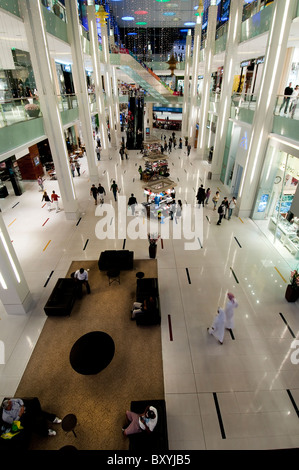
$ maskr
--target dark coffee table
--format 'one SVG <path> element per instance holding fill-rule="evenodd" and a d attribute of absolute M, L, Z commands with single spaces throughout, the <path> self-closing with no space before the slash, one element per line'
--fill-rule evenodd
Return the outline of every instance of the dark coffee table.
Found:
<path fill-rule="evenodd" d="M 115 351 L 115 347 L 113 339 L 106 333 L 101 331 L 94 331 L 86 334 L 79 338 L 72 347 L 70 354 L 70 362 L 73 369 L 77 372 L 83 375 L 89 375 L 96 374 L 107 367 L 113 358 Z"/>
<path fill-rule="evenodd" d="M 120 270 L 118 269 L 111 269 L 107 271 L 107 275 L 109 279 L 109 286 L 114 282 L 118 282 L 120 285 Z"/>
<path fill-rule="evenodd" d="M 69 432 L 72 431 L 75 437 L 77 437 L 75 432 L 74 429 L 76 427 L 77 423 L 77 419 L 76 415 L 72 414 L 67 414 L 63 419 L 61 424 L 62 428 L 65 432 Z"/>
<path fill-rule="evenodd" d="M 138 272 L 137 271 L 136 276 L 138 279 L 142 279 L 144 277 L 144 273 L 142 272 Z"/>

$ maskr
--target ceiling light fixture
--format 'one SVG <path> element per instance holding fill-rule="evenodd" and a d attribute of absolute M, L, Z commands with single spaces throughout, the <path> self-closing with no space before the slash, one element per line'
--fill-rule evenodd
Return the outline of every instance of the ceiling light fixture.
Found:
<path fill-rule="evenodd" d="M 144 15 L 148 14 L 148 12 L 144 10 L 140 10 L 133 12 L 137 15 Z"/>
<path fill-rule="evenodd" d="M 122 20 L 125 21 L 133 21 L 134 19 L 134 17 L 130 17 L 129 16 L 125 17 L 122 17 Z"/>

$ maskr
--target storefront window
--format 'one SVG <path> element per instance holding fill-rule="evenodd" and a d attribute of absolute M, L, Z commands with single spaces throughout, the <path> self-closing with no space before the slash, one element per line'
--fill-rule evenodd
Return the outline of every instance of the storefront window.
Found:
<path fill-rule="evenodd" d="M 285 259 L 295 260 L 295 263 L 292 267 L 296 267 L 299 259 L 299 214 L 292 213 L 292 203 L 298 187 L 299 173 L 299 158 L 269 145 L 266 158 L 254 211 L 253 218 L 267 236 L 279 250 Z"/>

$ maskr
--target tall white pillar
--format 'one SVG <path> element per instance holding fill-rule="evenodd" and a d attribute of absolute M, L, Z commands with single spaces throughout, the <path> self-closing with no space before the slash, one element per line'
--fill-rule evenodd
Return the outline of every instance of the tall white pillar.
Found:
<path fill-rule="evenodd" d="M 96 15 L 99 19 L 101 28 L 102 52 L 103 61 L 104 67 L 104 80 L 106 96 L 106 103 L 108 107 L 109 122 L 110 126 L 111 145 L 116 148 L 117 144 L 117 133 L 120 138 L 120 126 L 119 129 L 119 133 L 117 130 L 117 123 L 116 114 L 118 115 L 118 122 L 119 120 L 119 105 L 118 108 L 118 113 L 116 113 L 115 104 L 113 89 L 114 87 L 112 77 L 110 61 L 109 48 L 109 43 L 107 31 L 106 18 L 107 14 L 104 9 L 104 8 L 101 4 Z"/>
<path fill-rule="evenodd" d="M 264 161 L 268 140 L 269 132 L 271 132 L 273 120 L 273 115 L 277 91 L 280 79 L 280 72 L 282 69 L 286 52 L 290 28 L 294 17 L 297 4 L 297 0 L 286 0 L 282 2 L 279 0 L 274 0 L 272 20 L 268 36 L 262 80 L 252 125 L 252 130 L 248 148 L 247 157 L 243 172 L 239 190 L 237 208 L 240 216 L 247 217 L 251 215 L 253 204 L 255 199 L 259 181 L 259 177 Z"/>
<path fill-rule="evenodd" d="M 63 128 L 58 103 L 58 99 L 55 90 L 55 83 L 51 66 L 51 62 L 47 40 L 47 35 L 40 0 L 19 0 L 20 11 L 23 19 L 29 48 L 32 65 L 37 87 L 41 109 L 43 116 L 44 126 L 49 143 L 54 164 L 64 210 L 67 219 L 75 220 L 79 218 L 80 214 L 76 197 L 71 173 Z"/>
<path fill-rule="evenodd" d="M 84 57 L 82 49 L 82 37 L 81 39 L 82 29 L 79 20 L 78 9 L 77 2 L 70 0 L 66 0 L 65 4 L 67 19 L 67 29 L 68 39 L 71 46 L 71 50 L 73 62 L 72 69 L 76 95 L 78 102 L 82 133 L 85 145 L 90 180 L 94 183 L 98 183 L 98 171 L 95 147 L 95 141 L 93 137 L 92 121 L 88 93 L 86 74 L 84 61 Z"/>
<path fill-rule="evenodd" d="M 14 249 L 2 217 L 0 212 L 0 298 L 7 313 L 8 314 L 26 314 L 32 306 L 32 297 Z"/>
<path fill-rule="evenodd" d="M 185 63 L 184 86 L 183 104 L 182 119 L 182 135 L 187 137 L 188 133 L 189 109 L 190 85 L 189 81 L 190 79 L 191 52 L 191 48 L 192 38 L 191 31 L 189 28 L 186 39 L 185 54 Z"/>
<path fill-rule="evenodd" d="M 146 103 L 145 108 L 144 125 L 144 129 L 148 128 L 150 129 L 150 133 L 153 129 L 153 103 Z M 146 138 L 145 139 L 146 141 Z"/>
<path fill-rule="evenodd" d="M 227 39 L 222 82 L 217 124 L 215 138 L 212 164 L 211 165 L 212 178 L 219 180 L 220 176 L 223 158 L 225 147 L 226 137 L 231 107 L 231 98 L 235 72 L 237 67 L 239 68 L 238 49 L 240 38 L 242 19 L 243 4 L 238 0 L 231 0 L 228 27 Z"/>
<path fill-rule="evenodd" d="M 101 143 L 103 156 L 108 156 L 109 142 L 108 143 L 107 124 L 105 106 L 102 83 L 101 67 L 99 45 L 98 35 L 97 30 L 97 26 L 95 14 L 95 9 L 94 5 L 88 5 L 87 10 L 89 29 L 89 33 L 91 48 L 91 52 L 95 82 L 95 90 L 97 107 L 99 123 L 99 127 L 101 139 Z"/>
<path fill-rule="evenodd" d="M 202 21 L 202 17 L 198 15 L 196 24 L 194 30 L 193 55 L 192 62 L 193 60 L 192 73 L 192 79 L 190 93 L 190 106 L 188 128 L 188 137 L 190 145 L 194 145 L 196 131 L 197 115 L 197 95 L 198 73 L 199 60 L 201 41 Z"/>
<path fill-rule="evenodd" d="M 215 41 L 217 18 L 217 13 L 218 7 L 216 4 L 216 0 L 211 0 L 211 2 L 208 13 L 208 20 L 207 33 L 206 46 L 204 50 L 204 72 L 202 96 L 199 117 L 199 128 L 197 142 L 197 154 L 201 159 L 205 156 L 208 113 L 210 104 L 210 96 L 211 78 L 213 58 L 215 51 Z"/>

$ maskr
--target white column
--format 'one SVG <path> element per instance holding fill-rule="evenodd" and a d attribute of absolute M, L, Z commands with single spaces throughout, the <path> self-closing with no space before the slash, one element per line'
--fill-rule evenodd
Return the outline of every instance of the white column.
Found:
<path fill-rule="evenodd" d="M 238 0 L 231 0 L 230 9 L 228 28 L 226 48 L 224 64 L 219 107 L 213 154 L 213 158 L 211 166 L 212 178 L 219 180 L 220 176 L 224 152 L 228 125 L 231 107 L 231 98 L 234 79 L 234 76 L 239 68 L 238 49 L 241 29 L 243 4 Z"/>
<path fill-rule="evenodd" d="M 188 135 L 189 143 L 194 146 L 195 135 L 196 131 L 197 115 L 197 94 L 198 72 L 199 59 L 200 51 L 201 40 L 202 20 L 202 16 L 197 16 L 197 22 L 194 29 L 193 55 L 192 60 L 193 64 L 192 69 L 192 79 L 190 93 L 190 105 L 189 118 Z"/>
<path fill-rule="evenodd" d="M 145 107 L 144 124 L 144 130 L 146 130 L 147 126 L 150 130 L 151 133 L 153 129 L 153 103 L 146 103 Z M 146 141 L 146 136 L 145 139 Z"/>
<path fill-rule="evenodd" d="M 104 156 L 108 156 L 108 150 L 109 146 L 107 130 L 107 126 L 106 115 L 103 91 L 102 82 L 101 67 L 99 45 L 97 30 L 97 26 L 95 14 L 95 9 L 94 5 L 88 5 L 87 10 L 89 29 L 90 42 L 91 48 L 91 53 L 93 64 L 93 69 L 95 81 L 95 88 L 97 107 L 99 122 L 99 127 L 101 139 L 102 152 Z"/>
<path fill-rule="evenodd" d="M 32 297 L 14 249 L 2 217 L 0 212 L 0 297 L 7 314 L 26 314 L 30 309 L 32 305 Z"/>
<path fill-rule="evenodd" d="M 286 52 L 290 28 L 293 19 L 295 15 L 295 9 L 297 5 L 297 0 L 286 0 L 282 2 L 279 0 L 274 0 L 272 20 L 268 36 L 262 80 L 252 125 L 251 137 L 249 142 L 246 162 L 243 172 L 238 197 L 238 212 L 240 216 L 246 217 L 250 216 L 255 198 L 259 181 L 259 177 L 264 161 L 268 140 L 269 133 L 271 132 L 273 120 L 273 114 L 277 91 L 280 79 L 280 72 L 282 69 Z"/>
<path fill-rule="evenodd" d="M 107 99 L 107 103 L 109 115 L 110 130 L 111 140 L 111 145 L 116 147 L 117 143 L 117 123 L 116 114 L 118 114 L 118 122 L 119 120 L 119 105 L 118 108 L 118 113 L 116 113 L 113 91 L 113 83 L 111 69 L 109 51 L 109 44 L 107 32 L 107 25 L 101 21 L 100 23 L 101 27 L 102 49 L 103 58 L 104 66 L 104 78 L 105 88 Z M 120 136 L 120 126 L 119 128 L 119 138 Z"/>
<path fill-rule="evenodd" d="M 79 218 L 80 214 L 74 188 L 72 177 L 70 170 L 69 161 L 58 103 L 58 99 L 55 90 L 55 83 L 51 66 L 51 61 L 47 41 L 47 35 L 41 8 L 41 4 L 39 0 L 19 0 L 19 5 L 24 24 L 35 78 L 42 112 L 45 130 L 49 143 L 57 177 L 64 210 L 67 219 L 75 220 Z"/>
<path fill-rule="evenodd" d="M 82 49 L 82 28 L 79 21 L 77 2 L 70 0 L 66 0 L 65 4 L 67 19 L 67 29 L 68 39 L 71 46 L 71 50 L 73 62 L 72 69 L 76 95 L 78 100 L 79 114 L 83 138 L 85 144 L 87 161 L 88 165 L 90 179 L 92 183 L 98 183 L 98 171 L 96 154 L 95 149 L 95 141 L 93 137 L 92 121 L 88 93 L 86 74 L 84 61 L 84 57 Z"/>
<path fill-rule="evenodd" d="M 216 1 L 211 0 L 211 4 L 209 8 L 206 45 L 204 52 L 204 72 L 202 96 L 199 117 L 199 127 L 197 143 L 197 154 L 201 159 L 205 156 L 206 148 L 207 121 L 210 102 L 210 96 L 211 78 L 213 58 L 215 51 L 215 40 L 218 6 L 216 5 Z"/>
<path fill-rule="evenodd" d="M 190 83 L 189 85 L 190 76 L 191 54 L 191 48 L 192 38 L 191 31 L 189 28 L 186 39 L 185 54 L 185 63 L 184 86 L 183 104 L 182 119 L 182 135 L 187 137 L 188 133 L 189 109 Z"/>

